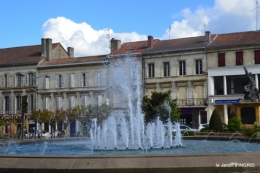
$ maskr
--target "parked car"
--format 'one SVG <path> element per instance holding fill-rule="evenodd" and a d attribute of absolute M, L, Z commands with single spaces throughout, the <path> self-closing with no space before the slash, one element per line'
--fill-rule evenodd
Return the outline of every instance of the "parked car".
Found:
<path fill-rule="evenodd" d="M 191 132 L 196 132 L 197 130 L 198 129 L 194 129 L 186 125 L 182 125 L 181 123 L 180 128 L 181 133 L 182 132 L 186 131 Z M 173 128 L 173 132 L 176 132 L 176 130 L 174 126 Z"/>
<path fill-rule="evenodd" d="M 198 131 L 200 131 L 205 128 L 208 128 L 209 126 L 209 124 L 207 123 L 205 124 L 200 124 L 198 128 Z"/>

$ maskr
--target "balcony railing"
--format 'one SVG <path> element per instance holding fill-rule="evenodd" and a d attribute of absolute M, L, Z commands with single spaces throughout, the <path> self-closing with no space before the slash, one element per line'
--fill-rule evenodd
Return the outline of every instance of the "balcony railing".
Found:
<path fill-rule="evenodd" d="M 177 99 L 176 101 L 178 106 L 204 106 L 208 103 L 206 101 L 208 100 L 204 98 L 191 98 L 189 99 Z"/>

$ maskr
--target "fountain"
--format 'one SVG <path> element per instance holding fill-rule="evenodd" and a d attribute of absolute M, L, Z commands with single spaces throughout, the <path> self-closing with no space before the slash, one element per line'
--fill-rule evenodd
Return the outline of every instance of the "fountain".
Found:
<path fill-rule="evenodd" d="M 260 152 L 260 146 L 256 143 L 243 143 L 237 140 L 227 141 L 212 141 L 206 140 L 198 142 L 198 140 L 182 140 L 182 135 L 179 127 L 179 123 L 172 124 L 170 120 L 165 124 L 157 118 L 154 122 L 144 123 L 144 116 L 141 112 L 141 81 L 138 73 L 139 65 L 134 57 L 126 57 L 113 62 L 105 69 L 110 79 L 107 85 L 108 97 L 114 97 L 114 104 L 117 108 L 106 120 L 99 124 L 96 119 L 92 119 L 92 125 L 87 138 L 81 138 L 81 140 L 74 138 L 63 140 L 58 139 L 45 141 L 38 141 L 36 146 L 34 142 L 23 142 L 18 145 L 0 146 L 0 170 L 7 171 L 7 167 L 12 173 L 18 170 L 13 168 L 20 168 L 25 170 L 46 169 L 50 169 L 63 172 L 81 169 L 112 171 L 124 171 L 125 169 L 140 170 L 148 170 L 145 168 L 157 168 L 155 169 L 149 169 L 149 172 L 159 172 L 165 169 L 172 169 L 179 168 L 180 164 L 184 172 L 190 172 L 194 171 L 191 166 L 196 167 L 199 172 L 205 172 L 206 168 L 212 172 L 216 171 L 216 164 L 225 161 L 241 163 L 247 161 L 256 165 L 260 165 L 259 161 L 253 160 L 259 156 L 253 152 Z M 164 106 L 168 111 L 170 118 L 170 106 L 165 101 Z M 235 155 L 242 152 L 246 154 L 239 155 L 243 159 L 241 160 Z M 131 69 L 131 74 L 125 74 L 125 69 Z M 10 158 L 17 158 L 8 165 Z M 175 136 L 173 136 L 172 130 L 173 126 L 175 129 Z M 200 155 L 200 162 L 197 161 Z M 37 158 L 37 163 L 33 162 Z M 250 151 L 250 157 L 247 155 Z"/>

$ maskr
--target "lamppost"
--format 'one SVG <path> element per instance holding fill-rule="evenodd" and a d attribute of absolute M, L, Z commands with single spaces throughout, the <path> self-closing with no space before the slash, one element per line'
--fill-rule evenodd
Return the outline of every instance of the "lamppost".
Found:
<path fill-rule="evenodd" d="M 24 139 L 24 113 L 27 113 L 28 108 L 27 95 L 23 96 L 22 97 L 22 127 L 21 131 L 22 135 L 22 142 Z"/>

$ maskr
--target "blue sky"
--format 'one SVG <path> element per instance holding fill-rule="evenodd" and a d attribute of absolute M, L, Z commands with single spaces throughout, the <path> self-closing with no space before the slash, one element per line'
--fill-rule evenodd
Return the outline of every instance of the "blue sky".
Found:
<path fill-rule="evenodd" d="M 76 56 L 81 56 L 105 54 L 109 53 L 109 39 L 114 38 L 119 39 L 123 42 L 132 41 L 146 40 L 148 35 L 161 39 L 170 39 L 203 35 L 207 29 L 215 34 L 245 31 L 256 29 L 256 10 L 252 10 L 256 5 L 256 0 L 234 0 L 230 1 L 224 0 L 155 0 L 148 1 L 142 0 L 123 1 L 113 0 L 106 1 L 100 0 L 46 0 L 42 1 L 28 0 L 23 1 L 17 0 L 9 0 L 7 1 L 1 1 L 1 7 L 0 15 L 1 19 L 0 38 L 0 48 L 23 46 L 40 44 L 41 37 L 52 38 L 54 42 L 61 42 L 65 48 L 68 46 L 74 47 Z"/>

